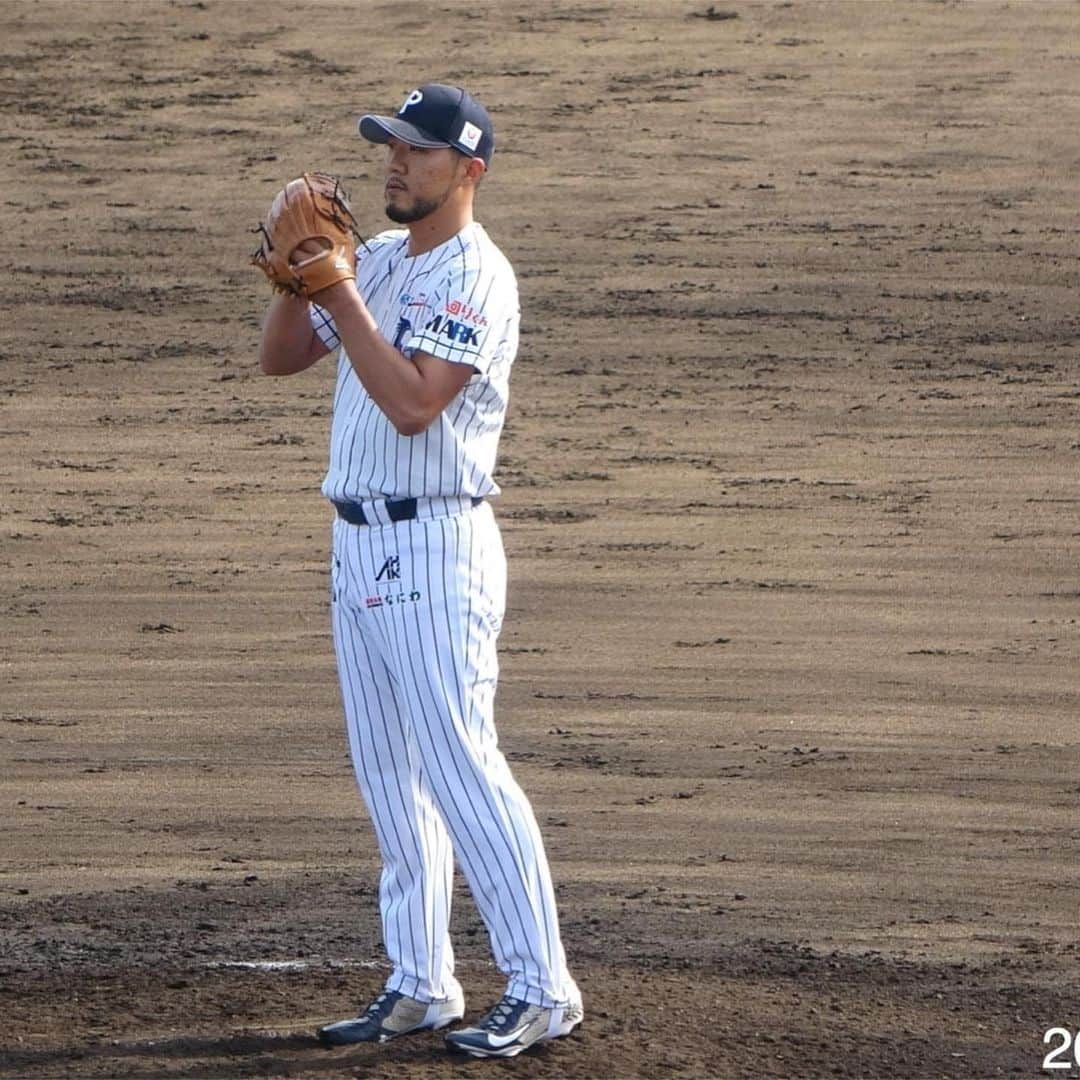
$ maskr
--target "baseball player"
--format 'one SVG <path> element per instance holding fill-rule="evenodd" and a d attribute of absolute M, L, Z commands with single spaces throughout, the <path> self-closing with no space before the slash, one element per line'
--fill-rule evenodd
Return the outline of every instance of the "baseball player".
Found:
<path fill-rule="evenodd" d="M 518 292 L 512 267 L 473 216 L 474 195 L 491 162 L 495 136 L 487 110 L 461 88 L 429 83 L 410 92 L 395 116 L 363 115 L 359 134 L 385 148 L 385 213 L 400 226 L 358 246 L 336 239 L 330 220 L 352 219 L 333 179 L 314 173 L 288 186 L 274 202 L 255 263 L 282 271 L 261 332 L 260 367 L 268 375 L 294 375 L 335 350 L 338 364 L 328 469 L 322 489 L 335 508 L 331 578 L 334 639 L 351 756 L 383 857 L 380 904 L 384 941 L 393 969 L 382 993 L 359 1015 L 321 1028 L 319 1037 L 327 1045 L 385 1041 L 411 1032 L 443 1028 L 463 1018 L 465 1008 L 448 933 L 454 858 L 465 874 L 507 984 L 505 995 L 473 1024 L 446 1035 L 449 1047 L 480 1057 L 513 1056 L 537 1042 L 569 1034 L 583 1017 L 580 993 L 566 966 L 548 863 L 534 814 L 498 747 L 492 716 L 498 669 L 496 642 L 504 614 L 506 577 L 502 540 L 488 500 L 500 492 L 492 474 L 508 399 L 508 380 L 518 344 Z M 280 222 L 312 192 L 325 200 L 323 235 L 297 240 Z"/>

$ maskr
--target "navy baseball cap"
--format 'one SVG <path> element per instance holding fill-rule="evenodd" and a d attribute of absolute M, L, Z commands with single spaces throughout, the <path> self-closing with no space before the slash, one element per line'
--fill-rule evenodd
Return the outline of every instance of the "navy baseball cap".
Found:
<path fill-rule="evenodd" d="M 395 137 L 413 146 L 434 148 L 451 147 L 470 157 L 481 158 L 489 168 L 494 147 L 494 135 L 490 118 L 485 108 L 461 88 L 431 82 L 411 91 L 394 117 L 367 114 L 361 117 L 358 125 L 360 134 L 372 143 L 386 143 L 390 137 Z"/>

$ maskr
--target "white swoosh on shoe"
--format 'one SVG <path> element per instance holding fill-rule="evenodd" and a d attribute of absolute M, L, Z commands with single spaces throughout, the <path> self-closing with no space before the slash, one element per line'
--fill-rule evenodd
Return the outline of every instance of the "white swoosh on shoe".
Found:
<path fill-rule="evenodd" d="M 530 1025 L 527 1023 L 511 1034 L 504 1036 L 500 1036 L 488 1035 L 488 1041 L 492 1047 L 499 1048 L 503 1048 L 509 1045 L 518 1039 L 523 1035 Z"/>

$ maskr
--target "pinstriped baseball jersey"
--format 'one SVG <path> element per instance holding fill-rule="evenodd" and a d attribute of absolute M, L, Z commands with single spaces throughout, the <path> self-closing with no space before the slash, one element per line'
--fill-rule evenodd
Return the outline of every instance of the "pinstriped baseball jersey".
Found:
<path fill-rule="evenodd" d="M 512 267 L 481 226 L 473 222 L 444 244 L 416 257 L 408 256 L 408 230 L 388 230 L 368 242 L 369 251 L 359 248 L 356 286 L 384 337 L 409 357 L 417 350 L 476 369 L 466 386 L 424 433 L 402 437 L 368 394 L 351 366 L 329 314 L 313 304 L 311 322 L 328 349 L 340 349 L 328 470 L 321 490 L 330 500 L 356 501 L 434 496 L 486 496 L 499 494 L 493 471 L 508 400 L 510 370 L 518 345 L 519 310 L 517 284 Z"/>

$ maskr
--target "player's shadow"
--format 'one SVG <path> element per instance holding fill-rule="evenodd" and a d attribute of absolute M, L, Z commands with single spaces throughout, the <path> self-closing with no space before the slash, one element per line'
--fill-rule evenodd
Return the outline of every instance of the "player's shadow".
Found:
<path fill-rule="evenodd" d="M 53 1075 L 53 1070 L 62 1070 L 65 1075 L 78 1075 L 81 1070 L 94 1075 L 111 1075 L 108 1062 L 126 1061 L 114 1074 L 130 1080 L 160 1080 L 161 1076 L 203 1078 L 286 1075 L 299 1069 L 306 1074 L 314 1069 L 326 1075 L 363 1076 L 385 1076 L 392 1065 L 424 1061 L 429 1063 L 472 1062 L 470 1057 L 448 1053 L 440 1033 L 425 1034 L 385 1045 L 362 1045 L 327 1050 L 314 1035 L 302 1033 L 240 1033 L 218 1036 L 183 1035 L 152 1040 L 96 1042 L 66 1047 L 0 1049 L 0 1075 L 19 1075 L 20 1070 L 27 1073 Z"/>
<path fill-rule="evenodd" d="M 273 1064 L 275 1056 L 284 1052 L 322 1049 L 315 1036 L 299 1034 L 240 1034 L 214 1037 L 184 1035 L 161 1039 L 130 1041 L 120 1040 L 100 1041 L 56 1047 L 0 1049 L 0 1075 L 19 1075 L 19 1070 L 34 1074 L 47 1070 L 46 1075 L 53 1075 L 53 1070 L 62 1068 L 65 1075 L 77 1075 L 82 1069 L 97 1075 L 109 1075 L 107 1062 L 128 1059 L 121 1073 L 126 1077 L 160 1077 L 165 1068 L 169 1075 L 188 1077 L 219 1077 L 223 1075 L 253 1075 Z M 152 1059 L 159 1064 L 142 1066 L 135 1059 Z"/>

